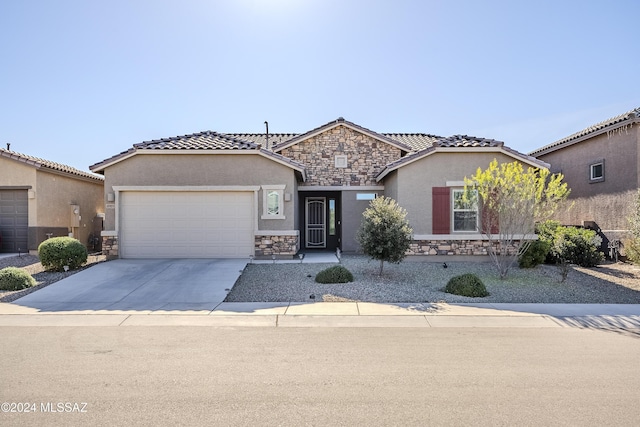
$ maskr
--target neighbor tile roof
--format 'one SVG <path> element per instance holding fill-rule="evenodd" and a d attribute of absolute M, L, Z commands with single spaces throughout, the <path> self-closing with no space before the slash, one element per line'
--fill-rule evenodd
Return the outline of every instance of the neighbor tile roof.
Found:
<path fill-rule="evenodd" d="M 627 124 L 640 122 L 640 107 L 593 125 L 573 134 L 533 151 L 528 154 L 536 156 L 535 155 L 545 154 L 556 150 L 567 144 L 587 136 L 593 134 L 600 133 L 618 128 Z"/>
<path fill-rule="evenodd" d="M 58 163 L 32 156 L 0 148 L 0 157 L 3 157 L 15 160 L 32 166 L 38 169 L 50 170 L 80 177 L 101 181 L 105 178 L 101 176 L 79 170 L 70 166 Z"/>

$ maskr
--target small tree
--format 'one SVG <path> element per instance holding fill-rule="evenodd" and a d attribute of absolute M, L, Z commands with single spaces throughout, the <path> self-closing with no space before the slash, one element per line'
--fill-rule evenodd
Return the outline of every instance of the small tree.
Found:
<path fill-rule="evenodd" d="M 364 253 L 373 259 L 380 260 L 380 270 L 378 274 L 382 275 L 384 262 L 399 263 L 404 259 L 410 246 L 413 231 L 406 219 L 406 210 L 401 207 L 392 198 L 378 197 L 371 202 L 368 208 L 364 211 L 361 226 L 357 233 L 356 238 L 361 246 Z"/>
<path fill-rule="evenodd" d="M 625 252 L 628 259 L 636 264 L 640 264 L 640 190 L 638 190 L 632 206 L 631 216 L 629 218 L 630 231 L 631 237 L 625 243 Z"/>
<path fill-rule="evenodd" d="M 535 238 L 534 227 L 536 222 L 545 220 L 553 215 L 570 192 L 561 174 L 552 174 L 546 169 L 536 169 L 529 167 L 525 173 L 522 163 L 516 162 L 499 164 L 495 158 L 486 170 L 478 169 L 475 175 L 470 178 L 465 178 L 465 197 L 479 197 L 483 203 L 482 228 L 481 233 L 489 242 L 489 254 L 497 269 L 501 279 L 506 278 L 510 269 L 522 253 L 524 253 Z"/>

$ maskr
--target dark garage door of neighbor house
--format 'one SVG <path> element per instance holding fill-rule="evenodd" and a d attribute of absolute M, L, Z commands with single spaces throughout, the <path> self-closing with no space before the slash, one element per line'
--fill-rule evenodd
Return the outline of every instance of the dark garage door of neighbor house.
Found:
<path fill-rule="evenodd" d="M 27 190 L 0 190 L 0 252 L 11 253 L 20 251 L 25 253 L 28 249 L 28 209 Z"/>

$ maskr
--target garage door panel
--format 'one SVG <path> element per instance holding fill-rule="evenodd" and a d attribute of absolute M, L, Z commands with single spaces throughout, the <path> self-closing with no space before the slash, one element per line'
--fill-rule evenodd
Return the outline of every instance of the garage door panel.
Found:
<path fill-rule="evenodd" d="M 208 257 L 247 257 L 253 253 L 253 226 L 255 213 L 253 192 L 123 192 L 120 199 L 120 240 L 121 256 L 130 258 L 175 257 L 199 258 Z"/>
<path fill-rule="evenodd" d="M 0 252 L 11 252 L 26 251 L 28 248 L 28 203 L 27 190 L 0 190 L 0 235 L 2 239 L 0 248 Z"/>

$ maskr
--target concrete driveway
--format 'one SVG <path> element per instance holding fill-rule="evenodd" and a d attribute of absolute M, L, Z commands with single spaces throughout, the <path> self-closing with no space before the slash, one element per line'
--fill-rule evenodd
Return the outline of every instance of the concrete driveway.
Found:
<path fill-rule="evenodd" d="M 42 312 L 112 312 L 133 311 L 140 312 L 163 311 L 210 311 L 223 301 L 246 265 L 247 261 L 240 259 L 122 259 L 99 264 L 16 300 L 13 304 L 36 309 Z"/>

